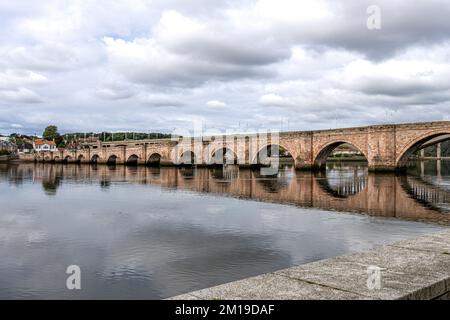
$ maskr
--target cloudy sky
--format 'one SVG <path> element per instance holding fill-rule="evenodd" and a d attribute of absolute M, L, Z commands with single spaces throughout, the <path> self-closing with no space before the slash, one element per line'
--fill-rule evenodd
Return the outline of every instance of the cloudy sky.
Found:
<path fill-rule="evenodd" d="M 61 132 L 106 130 L 111 131 L 130 130 L 171 132 L 176 128 L 191 128 L 193 120 L 210 130 L 259 128 L 264 127 L 285 130 L 304 130 L 365 125 L 369 124 L 450 119 L 450 3 L 445 0 L 374 0 L 310 0 L 240 0 L 226 1 L 204 0 L 20 0 L 0 0 L 0 133 L 40 133 L 49 122 L 58 125 Z M 381 30 L 367 29 L 368 6 L 374 4 L 381 8 Z"/>

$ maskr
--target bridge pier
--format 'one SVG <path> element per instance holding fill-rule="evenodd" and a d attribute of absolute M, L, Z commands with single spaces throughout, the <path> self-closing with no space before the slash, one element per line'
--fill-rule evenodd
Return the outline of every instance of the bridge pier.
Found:
<path fill-rule="evenodd" d="M 168 167 L 175 166 L 175 165 L 171 160 L 165 159 L 161 159 L 159 165 L 160 166 L 164 167 Z"/>
<path fill-rule="evenodd" d="M 326 171 L 326 164 L 319 165 L 319 164 L 304 164 L 300 165 L 296 165 L 295 168 L 298 171 L 304 171 L 321 172 Z"/>
<path fill-rule="evenodd" d="M 107 160 L 106 160 L 99 158 L 100 159 L 96 159 L 94 162 L 94 160 L 90 160 L 89 163 L 94 164 L 107 164 Z"/>
<path fill-rule="evenodd" d="M 300 158 L 299 156 L 297 159 L 294 159 L 294 166 L 297 171 L 316 171 L 320 170 L 320 166 L 311 162 Z"/>
<path fill-rule="evenodd" d="M 386 173 L 398 172 L 402 172 L 406 171 L 406 166 L 404 167 L 399 167 L 387 165 L 370 165 L 369 163 L 368 170 L 371 172 L 377 172 L 381 173 L 388 172 Z"/>

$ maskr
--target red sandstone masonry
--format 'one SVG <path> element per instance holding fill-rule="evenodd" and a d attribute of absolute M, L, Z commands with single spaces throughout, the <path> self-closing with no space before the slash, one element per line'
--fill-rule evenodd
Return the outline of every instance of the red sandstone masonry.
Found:
<path fill-rule="evenodd" d="M 328 156 L 338 145 L 345 143 L 352 144 L 366 156 L 370 170 L 386 170 L 391 171 L 403 168 L 409 156 L 419 148 L 422 143 L 439 135 L 450 134 L 450 121 L 384 125 L 377 125 L 364 127 L 298 132 L 289 132 L 281 133 L 279 139 L 279 145 L 289 151 L 295 160 L 296 167 L 300 169 L 323 167 Z M 52 153 L 38 154 L 33 156 L 35 161 L 62 161 L 88 163 L 94 160 L 99 163 L 106 163 L 111 156 L 116 156 L 118 165 L 124 163 L 132 156 L 136 156 L 139 164 L 145 164 L 153 154 L 160 154 L 162 164 L 173 164 L 175 159 L 180 158 L 181 154 L 187 151 L 193 151 L 197 159 L 209 159 L 213 153 L 224 146 L 222 141 L 206 138 L 198 138 L 200 142 L 195 149 L 191 140 L 178 142 L 169 140 L 151 140 L 102 143 L 84 150 L 65 150 Z M 234 138 L 232 148 L 238 159 L 240 164 L 250 165 L 256 162 L 256 153 L 271 143 L 257 136 L 249 136 L 242 135 Z"/>

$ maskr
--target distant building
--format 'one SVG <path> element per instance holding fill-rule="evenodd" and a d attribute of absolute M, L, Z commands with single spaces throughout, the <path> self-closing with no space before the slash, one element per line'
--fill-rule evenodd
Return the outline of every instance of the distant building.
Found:
<path fill-rule="evenodd" d="M 58 150 L 54 141 L 50 141 L 43 139 L 34 139 L 33 142 L 33 147 L 34 151 L 38 152 L 42 152 L 46 151 L 49 152 L 54 152 L 58 151 Z"/>
<path fill-rule="evenodd" d="M 31 153 L 34 149 L 33 144 L 31 143 L 25 142 L 20 146 L 18 148 L 18 153 Z"/>
<path fill-rule="evenodd" d="M 14 153 L 17 151 L 17 147 L 14 143 L 9 140 L 9 137 L 0 137 L 0 151 L 5 151 L 9 153 Z"/>

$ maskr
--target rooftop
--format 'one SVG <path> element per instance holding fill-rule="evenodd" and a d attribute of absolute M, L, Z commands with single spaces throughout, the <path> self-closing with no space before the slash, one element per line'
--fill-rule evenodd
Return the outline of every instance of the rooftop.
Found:
<path fill-rule="evenodd" d="M 46 145 L 44 144 L 51 145 L 55 145 L 57 144 L 53 141 L 51 141 L 43 139 L 35 139 L 34 142 L 35 145 Z"/>

